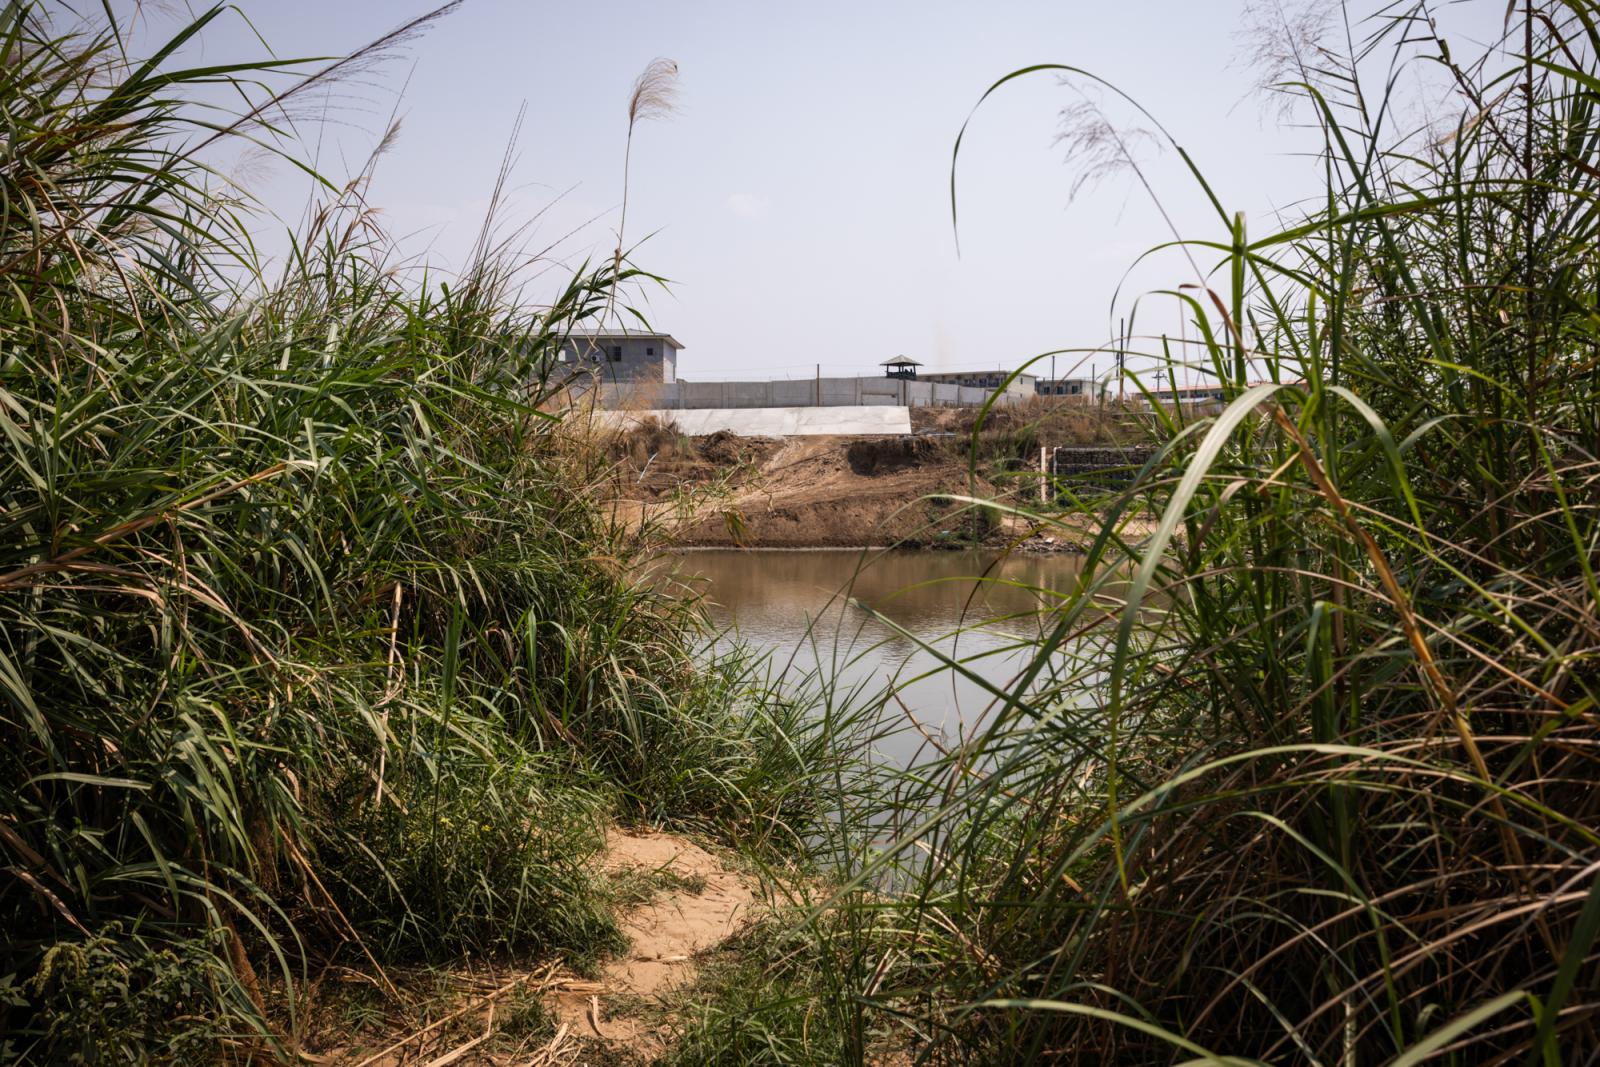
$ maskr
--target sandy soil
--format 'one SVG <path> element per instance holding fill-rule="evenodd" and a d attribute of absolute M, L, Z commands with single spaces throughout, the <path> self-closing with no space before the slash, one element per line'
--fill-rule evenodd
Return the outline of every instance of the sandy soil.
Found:
<path fill-rule="evenodd" d="M 696 977 L 697 955 L 729 937 L 745 922 L 756 897 L 740 873 L 691 841 L 669 834 L 640 834 L 610 830 L 602 867 L 614 876 L 640 875 L 660 890 L 620 918 L 631 948 L 592 978 L 575 976 L 555 962 L 530 970 L 469 971 L 447 977 L 458 993 L 448 1008 L 430 1007 L 429 1022 L 401 1026 L 359 1047 L 332 1047 L 319 1056 L 302 1048 L 301 1061 L 343 1067 L 522 1067 L 634 1067 L 652 1062 L 666 1050 L 670 1033 L 658 1008 L 672 990 Z M 555 1033 L 507 1053 L 502 1027 L 517 999 L 540 998 L 554 1017 Z M 419 985 L 447 978 L 437 972 Z"/>
<path fill-rule="evenodd" d="M 728 938 L 744 921 L 755 897 L 739 875 L 698 845 L 670 834 L 637 835 L 614 830 L 608 836 L 607 871 L 670 872 L 676 879 L 704 889 L 685 887 L 662 893 L 625 916 L 622 925 L 632 944 L 629 953 L 607 965 L 597 982 L 559 992 L 555 1005 L 557 1017 L 572 1033 L 595 1039 L 647 1061 L 663 1051 L 668 1036 L 664 1027 L 654 1026 L 637 1011 L 641 999 L 651 1006 L 676 985 L 692 980 L 696 970 L 694 956 Z M 613 1015 L 610 1008 L 621 1003 L 626 1013 Z"/>

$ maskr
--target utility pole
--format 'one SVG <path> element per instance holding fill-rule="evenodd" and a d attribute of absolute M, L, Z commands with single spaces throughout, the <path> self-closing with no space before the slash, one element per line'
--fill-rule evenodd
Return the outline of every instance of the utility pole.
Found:
<path fill-rule="evenodd" d="M 1185 386 L 1190 383 L 1190 377 L 1188 367 L 1189 350 L 1187 345 L 1186 326 L 1186 315 L 1180 303 L 1180 317 L 1179 321 L 1180 333 L 1180 365 L 1184 371 L 1183 377 Z"/>
<path fill-rule="evenodd" d="M 1051 357 L 1051 371 L 1050 375 L 1051 391 L 1051 395 L 1055 395 L 1058 388 L 1058 380 L 1056 376 L 1056 358 L 1053 354 Z"/>
<path fill-rule="evenodd" d="M 1116 360 L 1119 389 L 1119 406 L 1123 405 L 1125 398 L 1125 382 L 1124 378 L 1125 362 L 1126 324 L 1125 318 L 1119 321 L 1119 334 Z"/>
<path fill-rule="evenodd" d="M 820 363 L 817 363 L 815 373 L 815 406 L 821 407 L 820 367 Z"/>

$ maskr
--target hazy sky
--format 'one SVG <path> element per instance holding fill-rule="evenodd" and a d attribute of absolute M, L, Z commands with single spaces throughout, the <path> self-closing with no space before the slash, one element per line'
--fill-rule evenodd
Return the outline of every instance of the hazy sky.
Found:
<path fill-rule="evenodd" d="M 1169 236 L 1149 197 L 1125 174 L 1069 197 L 1075 171 L 1055 141 L 1061 109 L 1082 98 L 1046 73 L 1006 87 L 984 105 L 971 125 L 958 172 L 961 249 L 958 257 L 950 220 L 950 152 L 962 123 L 984 90 L 1001 75 L 1033 63 L 1078 64 L 1110 79 L 1145 104 L 1194 156 L 1230 209 L 1245 210 L 1257 232 L 1317 186 L 1306 135 L 1250 94 L 1257 73 L 1239 61 L 1237 0 L 1076 0 L 1056 3 L 616 2 L 566 5 L 470 0 L 347 93 L 321 134 L 320 169 L 339 179 L 358 167 L 395 109 L 403 121 L 399 139 L 381 162 L 370 195 L 405 248 L 448 266 L 472 243 L 518 110 L 525 104 L 508 224 L 544 211 L 528 241 L 574 266 L 615 247 L 629 86 L 652 57 L 670 57 L 681 66 L 679 113 L 637 129 L 627 235 L 638 265 L 673 281 L 650 298 L 651 321 L 685 343 L 679 374 L 687 379 L 793 377 L 866 371 L 901 352 L 938 369 L 1017 364 L 1046 349 L 1102 344 L 1139 293 L 1192 280 L 1182 259 L 1158 259 L 1128 278 L 1115 312 L 1112 299 L 1137 253 Z M 327 55 L 352 50 L 434 5 L 403 0 L 239 0 L 252 26 L 279 56 Z M 1147 174 L 1185 235 L 1223 237 L 1215 216 L 1170 151 L 1147 155 Z M 240 15 L 227 13 L 203 45 L 207 61 L 258 55 L 261 47 Z M 1497 28 L 1504 0 L 1440 5 L 1446 17 L 1481 39 Z M 275 209 L 292 218 L 305 190 L 284 166 L 255 180 Z M 1143 324 L 1176 330 L 1170 300 L 1140 306 Z M 158 35 L 174 16 L 152 15 L 146 33 Z"/>

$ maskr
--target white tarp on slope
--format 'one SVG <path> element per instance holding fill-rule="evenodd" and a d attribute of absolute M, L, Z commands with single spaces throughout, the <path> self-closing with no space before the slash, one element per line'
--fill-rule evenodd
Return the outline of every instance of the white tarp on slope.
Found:
<path fill-rule="evenodd" d="M 909 409 L 903 406 L 874 405 L 870 406 L 850 406 L 683 409 L 603 412 L 598 415 L 611 424 L 629 426 L 647 418 L 673 423 L 687 436 L 704 436 L 721 431 L 728 431 L 741 436 L 772 437 L 820 435 L 895 435 L 911 433 Z"/>

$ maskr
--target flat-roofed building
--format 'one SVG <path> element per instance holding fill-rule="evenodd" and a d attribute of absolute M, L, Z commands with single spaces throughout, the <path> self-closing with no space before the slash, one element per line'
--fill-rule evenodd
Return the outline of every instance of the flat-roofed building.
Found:
<path fill-rule="evenodd" d="M 1035 381 L 1035 391 L 1039 396 L 1054 396 L 1094 398 L 1103 388 L 1102 383 L 1093 378 L 1067 377 L 1058 379 L 1040 378 Z"/>
<path fill-rule="evenodd" d="M 1019 374 L 1006 385 L 1013 371 L 1002 368 L 962 371 L 918 372 L 917 377 L 922 381 L 948 383 L 994 390 L 1006 386 L 1007 392 L 1019 392 L 1031 395 L 1035 393 L 1036 374 Z"/>
<path fill-rule="evenodd" d="M 658 383 L 671 384 L 677 380 L 677 354 L 684 346 L 669 334 L 663 332 L 619 331 L 574 331 L 560 348 L 558 357 L 561 363 L 575 370 L 588 370 L 602 382 Z"/>
<path fill-rule="evenodd" d="M 1151 395 L 1157 403 L 1170 404 L 1176 401 L 1185 404 L 1213 404 L 1220 405 L 1226 398 L 1225 387 L 1217 382 L 1197 385 L 1169 386 L 1151 390 Z M 1134 394 L 1131 389 L 1129 393 L 1137 399 L 1142 399 L 1142 394 Z"/>

